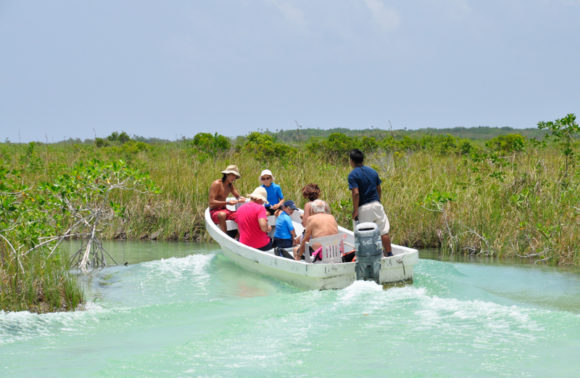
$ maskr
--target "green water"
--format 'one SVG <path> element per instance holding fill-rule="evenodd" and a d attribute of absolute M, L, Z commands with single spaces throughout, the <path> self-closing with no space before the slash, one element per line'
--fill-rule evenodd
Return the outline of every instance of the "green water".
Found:
<path fill-rule="evenodd" d="M 374 376 L 578 376 L 580 368 L 580 273 L 526 265 L 479 264 L 421 259 L 416 267 L 413 285 L 385 290 L 373 283 L 357 282 L 345 289 L 334 291 L 306 291 L 244 271 L 219 254 L 216 246 L 179 243 L 113 243 L 105 245 L 118 262 L 129 264 L 105 269 L 84 280 L 89 302 L 85 311 L 38 315 L 25 312 L 13 313 L 0 312 L 0 376 Z"/>

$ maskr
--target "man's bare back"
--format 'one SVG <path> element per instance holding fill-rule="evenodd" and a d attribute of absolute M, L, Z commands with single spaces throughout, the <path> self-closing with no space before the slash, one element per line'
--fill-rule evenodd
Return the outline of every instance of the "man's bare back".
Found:
<path fill-rule="evenodd" d="M 310 215 L 307 221 L 306 229 L 311 231 L 311 238 L 316 238 L 324 236 L 333 235 L 338 233 L 338 226 L 336 221 L 333 215 L 324 213 L 319 213 Z"/>
<path fill-rule="evenodd" d="M 315 238 L 338 234 L 338 225 L 333 215 L 324 213 L 316 213 L 309 216 L 305 230 L 304 238 L 302 240 L 299 246 L 296 247 L 294 251 L 295 259 L 300 261 L 305 249 L 305 242 Z M 320 244 L 316 243 L 310 247 L 314 249 L 320 247 Z"/>

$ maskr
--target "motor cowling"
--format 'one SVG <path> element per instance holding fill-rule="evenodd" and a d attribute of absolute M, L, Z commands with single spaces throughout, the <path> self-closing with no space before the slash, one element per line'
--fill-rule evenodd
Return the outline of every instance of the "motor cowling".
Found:
<path fill-rule="evenodd" d="M 355 245 L 356 263 L 355 268 L 357 280 L 373 280 L 379 284 L 379 276 L 381 265 L 381 260 L 383 253 L 383 249 L 379 230 L 376 224 L 371 222 L 364 222 L 356 225 L 355 230 Z"/>

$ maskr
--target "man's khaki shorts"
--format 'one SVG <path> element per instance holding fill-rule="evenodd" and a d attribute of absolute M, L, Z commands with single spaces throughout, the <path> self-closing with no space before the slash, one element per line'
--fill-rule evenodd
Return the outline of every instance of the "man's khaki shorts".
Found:
<path fill-rule="evenodd" d="M 378 227 L 381 235 L 388 234 L 390 229 L 390 224 L 387 216 L 381 203 L 376 201 L 369 203 L 365 204 L 359 207 L 358 212 L 359 222 L 371 222 L 376 223 Z"/>

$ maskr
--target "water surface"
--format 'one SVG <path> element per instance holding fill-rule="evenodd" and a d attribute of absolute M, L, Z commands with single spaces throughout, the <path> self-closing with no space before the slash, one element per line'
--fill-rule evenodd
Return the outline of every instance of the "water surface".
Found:
<path fill-rule="evenodd" d="M 116 242 L 104 245 L 118 262 L 129 264 L 104 269 L 83 280 L 89 302 L 85 311 L 37 315 L 26 312 L 0 313 L 0 376 L 392 376 L 577 376 L 580 366 L 580 274 L 551 268 L 523 265 L 478 264 L 421 259 L 416 269 L 413 285 L 385 290 L 374 283 L 358 282 L 343 290 L 325 291 L 307 291 L 248 272 L 234 265 L 221 255 L 217 246 L 182 243 L 140 243 Z"/>

